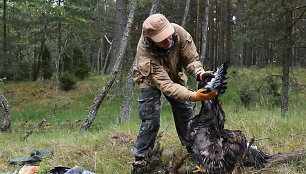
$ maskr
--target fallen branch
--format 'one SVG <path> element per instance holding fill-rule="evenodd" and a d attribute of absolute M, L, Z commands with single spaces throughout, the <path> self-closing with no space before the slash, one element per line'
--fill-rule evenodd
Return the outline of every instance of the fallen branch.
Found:
<path fill-rule="evenodd" d="M 65 121 L 53 123 L 54 124 L 49 123 L 45 125 L 47 126 L 51 126 L 49 127 L 60 125 L 67 125 L 71 124 L 72 125 L 77 124 L 82 122 L 84 120 L 73 120 L 75 121 L 69 120 L 65 120 Z"/>
<path fill-rule="evenodd" d="M 243 172 L 248 172 L 252 171 L 252 173 L 264 173 L 269 171 L 271 167 L 276 165 L 278 164 L 285 163 L 290 161 L 297 160 L 305 159 L 306 157 L 306 150 L 300 150 L 302 151 L 298 151 L 286 153 L 277 154 L 268 156 L 267 162 L 265 163 L 265 167 L 258 169 L 259 170 L 252 168 L 245 168 L 244 167 Z"/>
<path fill-rule="evenodd" d="M 306 157 L 306 150 L 302 150 L 300 151 L 285 153 L 278 154 L 272 155 L 271 154 L 267 160 L 268 163 L 273 164 L 277 164 L 287 162 L 293 160 L 298 160 Z"/>
<path fill-rule="evenodd" d="M 48 120 L 54 115 L 47 115 L 43 120 L 38 123 L 35 127 L 30 130 L 27 131 L 25 135 L 21 138 L 21 141 L 23 141 L 27 138 L 32 134 L 33 134 L 33 132 L 41 127 L 42 127 L 42 126 L 46 121 L 47 123 L 47 119 Z"/>
<path fill-rule="evenodd" d="M 190 155 L 189 153 L 185 154 L 178 162 L 178 164 L 177 162 L 175 166 L 174 164 L 173 171 L 174 173 L 177 172 L 178 169 L 183 165 L 185 161 Z"/>

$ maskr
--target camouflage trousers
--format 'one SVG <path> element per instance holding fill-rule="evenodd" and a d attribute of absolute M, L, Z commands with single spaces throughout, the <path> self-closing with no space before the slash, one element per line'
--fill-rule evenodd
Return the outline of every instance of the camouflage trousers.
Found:
<path fill-rule="evenodd" d="M 151 148 L 153 148 L 154 144 L 160 125 L 160 114 L 161 100 L 160 102 L 161 93 L 159 90 L 151 88 L 140 88 L 140 95 L 138 101 L 139 103 L 138 108 L 138 112 L 139 116 L 142 121 L 140 128 L 140 130 L 134 145 L 132 148 L 132 152 L 135 157 L 144 157 L 145 153 Z M 171 105 L 177 132 L 180 140 L 183 146 L 190 146 L 187 133 L 188 123 L 193 115 L 193 107 L 192 102 L 179 100 L 166 96 L 166 98 L 170 103 Z"/>

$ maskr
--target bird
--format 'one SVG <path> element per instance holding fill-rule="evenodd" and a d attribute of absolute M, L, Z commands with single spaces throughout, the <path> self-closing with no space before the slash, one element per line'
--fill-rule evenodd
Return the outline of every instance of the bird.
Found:
<path fill-rule="evenodd" d="M 201 101 L 201 108 L 199 114 L 193 117 L 188 124 L 188 133 L 192 147 L 192 151 L 191 156 L 195 162 L 209 173 L 227 173 L 233 171 L 236 165 L 238 164 L 244 153 L 246 153 L 246 157 L 243 164 L 247 164 L 250 166 L 262 166 L 266 155 L 255 146 L 248 148 L 248 142 L 244 134 L 239 130 L 230 130 L 224 128 L 225 122 L 225 112 L 223 111 L 221 103 L 218 97 L 225 93 L 227 86 L 227 70 L 229 66 L 229 61 L 227 61 L 217 68 L 212 77 L 200 81 L 198 85 L 198 89 L 206 89 L 205 94 L 216 89 L 218 90 L 216 97 L 210 100 Z"/>

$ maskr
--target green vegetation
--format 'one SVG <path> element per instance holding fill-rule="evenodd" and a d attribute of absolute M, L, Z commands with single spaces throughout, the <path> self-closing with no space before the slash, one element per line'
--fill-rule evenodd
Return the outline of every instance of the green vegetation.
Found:
<path fill-rule="evenodd" d="M 73 88 L 73 85 L 77 84 L 76 83 L 76 77 L 74 76 L 75 75 L 69 72 L 64 72 L 61 76 L 59 80 L 60 82 L 60 87 L 64 90 L 69 90 Z"/>
<path fill-rule="evenodd" d="M 44 47 L 42 54 L 42 64 L 41 62 L 42 70 L 42 75 L 43 79 L 48 80 L 46 79 L 51 79 L 52 77 L 53 70 L 51 60 L 51 55 L 49 49 L 46 47 Z"/>
<path fill-rule="evenodd" d="M 31 151 L 36 149 L 51 148 L 55 151 L 54 156 L 41 164 L 44 171 L 47 166 L 63 166 L 72 167 L 77 164 L 88 170 L 94 169 L 98 173 L 106 174 L 113 173 L 127 174 L 130 170 L 131 164 L 134 160 L 130 150 L 137 135 L 140 121 L 137 115 L 137 96 L 134 96 L 133 110 L 130 121 L 120 125 L 117 124 L 117 119 L 120 112 L 120 106 L 123 97 L 121 93 L 109 94 L 102 105 L 92 126 L 88 131 L 80 132 L 81 122 L 74 122 L 85 118 L 94 98 L 107 80 L 107 76 L 95 76 L 82 81 L 78 81 L 73 89 L 68 91 L 57 91 L 53 81 L 45 81 L 14 83 L 8 83 L 1 86 L 1 90 L 9 101 L 12 114 L 12 128 L 7 132 L 0 132 L 0 172 L 11 172 L 20 168 L 20 166 L 10 165 L 6 162 L 9 158 L 29 155 Z M 269 137 L 269 139 L 255 142 L 264 152 L 271 154 L 284 153 L 306 149 L 306 131 L 305 90 L 300 87 L 292 77 L 290 89 L 290 105 L 288 115 L 281 116 L 280 107 L 275 100 L 280 92 L 280 78 L 276 76 L 266 77 L 270 75 L 280 75 L 281 69 L 276 67 L 241 69 L 234 67 L 230 69 L 228 90 L 221 98 L 227 121 L 226 128 L 233 129 L 239 129 L 244 132 L 248 139 Z M 176 133 L 169 103 L 165 101 L 163 105 L 161 116 L 161 126 L 160 131 L 164 131 L 161 144 L 164 149 L 164 158 L 167 162 L 174 151 L 179 159 L 186 151 L 180 144 Z M 268 173 L 306 173 L 306 159 L 298 162 L 290 162 L 273 167 Z M 24 142 L 20 141 L 21 137 L 48 114 L 55 114 L 42 128 L 35 132 Z M 292 74 L 297 79 L 299 84 L 306 84 L 305 68 L 296 68 Z M 240 99 L 245 91 L 251 95 L 245 99 Z"/>

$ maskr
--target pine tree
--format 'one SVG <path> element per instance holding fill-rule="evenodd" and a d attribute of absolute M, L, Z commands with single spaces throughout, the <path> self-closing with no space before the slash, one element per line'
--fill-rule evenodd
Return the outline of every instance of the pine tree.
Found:
<path fill-rule="evenodd" d="M 46 79 L 51 79 L 52 77 L 52 75 L 54 68 L 52 67 L 51 58 L 50 52 L 48 48 L 46 47 L 44 47 L 42 55 L 42 66 L 41 64 L 42 75 L 43 79 L 48 80 Z"/>

